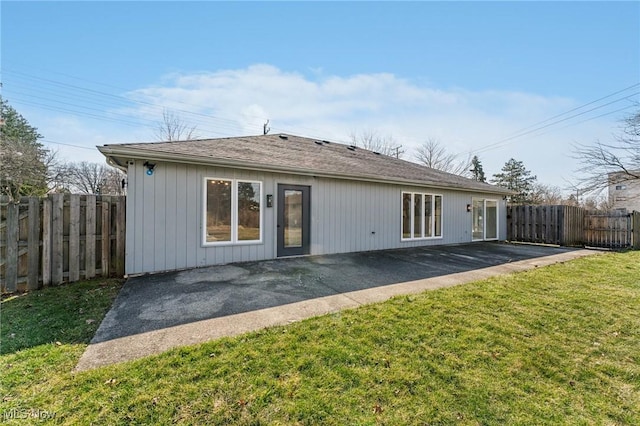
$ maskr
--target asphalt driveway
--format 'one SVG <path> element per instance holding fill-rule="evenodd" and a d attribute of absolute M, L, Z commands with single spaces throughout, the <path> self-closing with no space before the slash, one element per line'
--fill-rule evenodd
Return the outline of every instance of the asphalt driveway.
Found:
<path fill-rule="evenodd" d="M 292 258 L 209 267 L 131 278 L 127 281 L 93 339 L 92 343 L 96 343 L 184 324 L 278 306 L 333 295 L 457 273 L 567 252 L 572 249 L 488 242 L 460 245 L 404 249 Z"/>
<path fill-rule="evenodd" d="M 273 326 L 386 300 L 392 297 L 452 286 L 502 274 L 517 272 L 591 255 L 594 251 L 526 245 L 514 245 L 495 242 L 332 255 L 303 257 L 211 267 L 131 278 L 125 284 L 76 367 L 76 372 L 155 354 L 177 347 L 195 344 Z"/>

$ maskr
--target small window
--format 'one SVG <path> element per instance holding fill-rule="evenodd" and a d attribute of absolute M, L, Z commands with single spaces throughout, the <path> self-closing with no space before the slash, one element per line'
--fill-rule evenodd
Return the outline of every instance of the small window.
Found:
<path fill-rule="evenodd" d="M 425 199 L 424 214 L 425 212 L 425 237 L 429 238 L 434 236 L 432 232 L 433 232 L 433 227 L 434 222 L 433 213 L 433 201 L 431 196 L 426 196 Z"/>
<path fill-rule="evenodd" d="M 626 185 L 616 185 L 615 189 L 618 190 L 625 190 L 627 189 Z"/>
<path fill-rule="evenodd" d="M 434 197 L 434 237 L 442 237 L 442 196 L 436 194 Z"/>
<path fill-rule="evenodd" d="M 424 237 L 423 232 L 424 218 L 422 198 L 423 198 L 423 194 L 414 194 L 414 204 L 413 213 L 414 217 L 413 238 L 420 238 Z"/>
<path fill-rule="evenodd" d="M 262 216 L 261 202 L 262 192 L 262 183 L 258 182 L 223 179 L 207 179 L 205 181 L 205 205 L 204 220 L 205 226 L 203 243 L 206 245 L 224 243 L 240 243 L 261 242 Z"/>
<path fill-rule="evenodd" d="M 402 239 L 410 239 L 412 234 L 411 229 L 411 223 L 412 219 L 411 218 L 412 194 L 408 193 L 403 193 L 402 200 L 403 205 L 402 222 Z"/>
<path fill-rule="evenodd" d="M 442 196 L 433 194 L 402 192 L 402 240 L 417 240 L 442 237 Z"/>

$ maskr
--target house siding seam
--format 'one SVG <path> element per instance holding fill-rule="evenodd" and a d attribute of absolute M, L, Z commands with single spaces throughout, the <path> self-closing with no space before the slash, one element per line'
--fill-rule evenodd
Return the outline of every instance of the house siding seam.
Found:
<path fill-rule="evenodd" d="M 277 193 L 278 184 L 306 185 L 311 187 L 311 243 L 310 250 L 312 255 L 471 242 L 471 214 L 465 209 L 474 197 L 485 197 L 499 200 L 499 240 L 506 239 L 506 205 L 499 195 L 473 192 L 433 189 L 426 186 L 410 186 L 394 184 L 382 184 L 279 173 L 260 172 L 217 167 L 158 162 L 152 176 L 147 176 L 141 161 L 129 165 L 128 177 L 132 193 L 127 202 L 126 274 L 133 274 L 164 271 L 236 262 L 276 259 Z M 202 246 L 203 218 L 203 198 L 202 181 L 207 176 L 213 176 L 262 182 L 263 240 L 261 244 Z M 443 235 L 441 239 L 401 241 L 401 191 L 443 194 L 442 219 Z M 265 194 L 273 194 L 273 208 L 266 208 Z"/>

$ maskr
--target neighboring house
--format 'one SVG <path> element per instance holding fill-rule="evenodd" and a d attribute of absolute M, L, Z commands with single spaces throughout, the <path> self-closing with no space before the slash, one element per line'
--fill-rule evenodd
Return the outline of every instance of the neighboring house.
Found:
<path fill-rule="evenodd" d="M 609 201 L 612 209 L 629 212 L 636 211 L 640 211 L 640 179 L 629 179 L 628 175 L 620 172 L 616 173 L 609 173 L 609 188 L 608 186 Z M 640 174 L 640 170 L 635 172 Z"/>
<path fill-rule="evenodd" d="M 98 147 L 110 162 L 128 173 L 128 188 L 126 220 L 126 274 L 135 274 L 245 261 L 252 261 L 299 255 L 351 252 L 430 245 L 462 243 L 478 240 L 506 240 L 506 203 L 503 198 L 511 191 L 352 146 L 288 135 L 265 135 L 190 141 L 107 145 Z"/>

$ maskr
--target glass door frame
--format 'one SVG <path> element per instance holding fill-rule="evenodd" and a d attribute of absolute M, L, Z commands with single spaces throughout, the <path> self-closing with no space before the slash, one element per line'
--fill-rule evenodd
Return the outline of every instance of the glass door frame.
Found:
<path fill-rule="evenodd" d="M 310 195 L 311 187 L 300 185 L 278 184 L 277 213 L 277 257 L 281 257 L 301 255 L 305 255 L 310 253 L 310 220 L 311 216 L 310 205 Z M 302 193 L 301 206 L 301 230 L 302 234 L 301 239 L 301 245 L 297 246 L 285 246 L 285 195 L 286 191 L 298 191 Z"/>
<path fill-rule="evenodd" d="M 472 241 L 491 241 L 499 239 L 499 212 L 500 204 L 497 199 L 473 198 L 472 199 L 471 233 Z M 495 211 L 496 215 L 495 220 L 495 237 L 487 238 L 487 203 L 491 203 L 495 205 Z M 474 238 L 474 231 L 476 219 L 476 210 L 477 212 L 476 204 L 481 201 L 482 227 L 482 238 Z"/>

